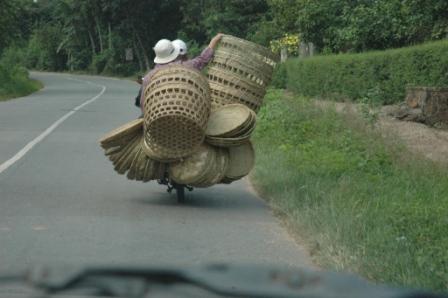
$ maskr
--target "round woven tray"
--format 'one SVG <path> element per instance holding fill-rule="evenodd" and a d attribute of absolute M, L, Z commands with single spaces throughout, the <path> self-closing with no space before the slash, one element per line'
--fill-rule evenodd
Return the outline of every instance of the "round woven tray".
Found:
<path fill-rule="evenodd" d="M 255 163 L 255 154 L 254 149 L 252 143 L 249 141 L 240 146 L 229 148 L 229 164 L 225 176 L 227 178 L 230 180 L 234 180 L 239 179 L 247 175 L 252 169 Z"/>
<path fill-rule="evenodd" d="M 218 147 L 237 147 L 242 145 L 249 141 L 250 137 L 250 135 L 247 136 L 235 138 L 221 138 L 207 137 L 206 139 L 206 143 Z"/>
<path fill-rule="evenodd" d="M 213 165 L 208 172 L 204 173 L 203 178 L 191 185 L 197 187 L 201 187 L 203 188 L 212 186 L 218 183 L 223 179 L 228 167 L 229 161 L 229 155 L 228 150 L 221 148 L 215 148 L 216 151 L 215 158 L 211 163 Z"/>
<path fill-rule="evenodd" d="M 178 183 L 192 185 L 202 180 L 214 165 L 213 161 L 214 161 L 216 153 L 215 149 L 209 145 L 203 144 L 198 149 L 195 153 L 179 162 L 170 164 L 168 171 L 170 178 Z"/>
<path fill-rule="evenodd" d="M 108 133 L 99 140 L 100 144 L 104 149 L 109 148 L 113 146 L 118 146 L 128 141 L 137 134 L 143 129 L 143 119 L 136 119 L 125 124 L 115 129 Z"/>
<path fill-rule="evenodd" d="M 227 138 L 240 137 L 241 137 L 249 135 L 253 132 L 256 126 L 256 117 L 255 112 L 251 111 L 250 109 L 251 115 L 248 119 L 245 124 L 240 127 L 239 129 L 231 131 L 219 137 Z"/>
<path fill-rule="evenodd" d="M 154 154 L 153 157 L 159 156 L 159 160 L 174 159 L 178 159 L 192 154 L 204 140 L 204 133 L 210 112 L 210 91 L 208 83 L 205 77 L 199 72 L 191 68 L 180 65 L 172 65 L 164 68 L 156 72 L 152 78 L 150 83 L 145 90 L 145 104 L 144 116 L 145 138 L 146 143 L 151 149 Z"/>
<path fill-rule="evenodd" d="M 231 104 L 222 107 L 212 112 L 209 119 L 206 130 L 206 136 L 214 136 L 233 135 L 232 132 L 240 131 L 243 127 L 247 126 L 252 118 L 251 110 L 245 106 L 240 104 Z"/>

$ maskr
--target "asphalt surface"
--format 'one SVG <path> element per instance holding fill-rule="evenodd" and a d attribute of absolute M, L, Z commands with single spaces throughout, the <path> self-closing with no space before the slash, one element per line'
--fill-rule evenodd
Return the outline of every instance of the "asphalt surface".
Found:
<path fill-rule="evenodd" d="M 34 73 L 31 75 L 45 84 L 45 88 L 30 96 L 0 103 L 0 265 L 3 270 L 39 264 L 59 264 L 81 265 L 94 264 L 183 265 L 216 262 L 272 264 L 291 266 L 309 266 L 310 262 L 304 250 L 292 239 L 264 203 L 250 191 L 247 181 L 204 189 L 197 189 L 187 194 L 188 200 L 185 205 L 178 205 L 174 196 L 167 193 L 166 188 L 154 182 L 144 183 L 131 181 L 116 173 L 97 142 L 101 135 L 139 116 L 139 110 L 132 105 L 139 86 L 130 81 L 107 78 L 46 73 Z M 47 131 L 59 119 L 58 125 Z M 11 164 L 5 168 L 7 160 Z"/>

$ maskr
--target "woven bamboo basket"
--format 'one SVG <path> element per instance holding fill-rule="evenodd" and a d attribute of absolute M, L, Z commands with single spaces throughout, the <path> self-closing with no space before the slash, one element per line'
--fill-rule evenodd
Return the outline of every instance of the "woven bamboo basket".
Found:
<path fill-rule="evenodd" d="M 225 49 L 218 48 L 214 56 L 213 62 L 210 64 L 215 68 L 219 68 L 226 71 L 243 78 L 249 80 L 262 87 L 266 87 L 269 83 L 273 72 L 273 68 L 269 65 L 264 63 L 257 59 L 251 59 L 251 52 L 240 53 L 242 52 L 229 52 Z"/>
<path fill-rule="evenodd" d="M 204 134 L 211 108 L 210 95 L 210 91 L 207 79 L 198 71 L 191 68 L 180 65 L 173 65 L 162 69 L 155 73 L 151 80 L 151 83 L 144 89 L 145 101 L 144 120 L 146 152 L 150 157 L 163 161 L 172 161 L 192 154 L 204 140 Z"/>
<path fill-rule="evenodd" d="M 213 110 L 221 106 L 231 103 L 240 103 L 244 104 L 256 112 L 258 112 L 265 94 L 267 85 L 271 82 L 273 70 L 277 60 L 276 56 L 267 49 L 251 42 L 231 36 L 225 35 L 222 39 L 211 63 L 209 68 L 207 77 L 210 85 Z"/>
<path fill-rule="evenodd" d="M 228 35 L 224 35 L 220 42 L 220 47 L 227 49 L 230 51 L 247 52 L 251 53 L 254 58 L 260 60 L 264 63 L 272 66 L 273 67 L 278 63 L 279 57 L 271 52 L 270 50 L 264 47 L 254 43 L 248 41 L 243 39 Z"/>
<path fill-rule="evenodd" d="M 216 68 L 210 68 L 207 75 L 209 82 L 211 91 L 212 103 L 212 109 L 214 110 L 225 105 L 235 103 L 242 103 L 256 112 L 258 111 L 262 103 L 265 93 L 265 88 L 261 88 L 250 80 L 244 80 L 237 76 L 230 75 L 224 70 Z"/>

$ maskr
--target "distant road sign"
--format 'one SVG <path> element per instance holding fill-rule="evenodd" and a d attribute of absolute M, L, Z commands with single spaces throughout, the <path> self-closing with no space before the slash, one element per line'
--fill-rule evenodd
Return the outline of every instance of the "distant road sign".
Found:
<path fill-rule="evenodd" d="M 128 48 L 126 49 L 125 50 L 125 57 L 126 61 L 133 61 L 133 52 L 132 48 Z"/>

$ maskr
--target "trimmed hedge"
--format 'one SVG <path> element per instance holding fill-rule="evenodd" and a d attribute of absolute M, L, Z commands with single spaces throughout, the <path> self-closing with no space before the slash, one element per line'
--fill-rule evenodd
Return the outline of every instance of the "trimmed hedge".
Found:
<path fill-rule="evenodd" d="M 338 100 L 347 98 L 355 101 L 368 97 L 379 103 L 386 104 L 399 102 L 404 100 L 406 86 L 410 85 L 444 87 L 448 86 L 448 40 L 444 40 L 406 48 L 356 54 L 345 54 L 326 56 L 318 56 L 306 59 L 292 59 L 286 63 L 287 71 L 287 89 L 304 95 L 329 98 Z"/>

